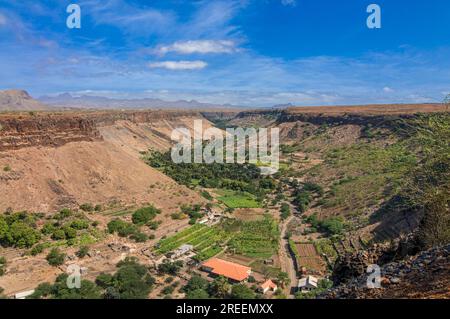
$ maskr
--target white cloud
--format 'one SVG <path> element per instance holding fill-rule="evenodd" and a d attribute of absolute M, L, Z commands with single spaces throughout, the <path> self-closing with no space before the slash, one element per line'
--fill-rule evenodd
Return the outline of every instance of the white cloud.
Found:
<path fill-rule="evenodd" d="M 191 70 L 202 69 L 206 67 L 207 63 L 203 61 L 165 61 L 163 62 L 154 62 L 147 65 L 151 68 L 163 68 L 171 70 Z"/>
<path fill-rule="evenodd" d="M 296 0 L 281 0 L 282 5 L 287 6 L 296 6 L 297 3 Z"/>
<path fill-rule="evenodd" d="M 192 40 L 190 41 L 179 41 L 167 46 L 161 46 L 157 51 L 158 53 L 163 55 L 170 52 L 175 52 L 181 54 L 189 54 L 198 53 L 202 54 L 213 53 L 231 53 L 236 51 L 235 44 L 233 41 L 227 40 Z"/>
<path fill-rule="evenodd" d="M 391 88 L 386 86 L 386 87 L 383 88 L 383 91 L 387 93 L 391 93 L 395 91 Z"/>

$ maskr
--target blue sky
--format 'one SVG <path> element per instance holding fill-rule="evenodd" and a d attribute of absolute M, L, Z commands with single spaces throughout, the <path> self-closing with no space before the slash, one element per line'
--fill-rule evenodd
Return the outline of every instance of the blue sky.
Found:
<path fill-rule="evenodd" d="M 337 105 L 341 104 L 439 102 L 450 92 L 450 1 L 444 0 L 231 0 L 224 1 L 138 0 L 22 1 L 0 0 L 0 89 L 13 88 L 26 89 L 34 96 L 66 92 L 122 98 L 154 97 L 169 100 L 183 99 L 248 106 L 271 106 L 275 104 L 292 103 L 298 105 Z M 81 29 L 68 29 L 66 25 L 66 8 L 71 2 L 81 6 Z M 367 6 L 372 3 L 381 5 L 382 29 L 367 29 Z"/>

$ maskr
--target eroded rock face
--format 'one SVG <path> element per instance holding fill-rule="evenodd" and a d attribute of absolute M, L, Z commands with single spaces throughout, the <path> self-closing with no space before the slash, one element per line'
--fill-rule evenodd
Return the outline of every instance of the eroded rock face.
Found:
<path fill-rule="evenodd" d="M 0 119 L 0 151 L 19 149 L 24 147 L 39 146 L 60 146 L 69 142 L 82 141 L 86 141 L 101 140 L 100 135 L 93 120 L 79 117 L 33 116 L 27 116 L 22 118 L 18 117 Z"/>
<path fill-rule="evenodd" d="M 150 123 L 160 121 L 173 121 L 181 117 L 203 118 L 198 112 L 190 111 L 153 111 L 127 111 L 121 112 L 117 111 L 101 112 L 103 111 L 78 113 L 69 112 L 63 113 L 7 114 L 0 116 L 0 152 L 9 150 L 18 149 L 35 146 L 60 146 L 70 142 L 90 141 L 101 140 L 102 138 L 98 128 L 104 126 L 112 125 L 118 121 L 123 120 L 129 121 L 133 123 Z"/>

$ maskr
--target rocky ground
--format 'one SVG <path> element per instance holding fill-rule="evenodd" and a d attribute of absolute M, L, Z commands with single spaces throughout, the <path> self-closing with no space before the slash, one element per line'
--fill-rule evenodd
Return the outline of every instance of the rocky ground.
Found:
<path fill-rule="evenodd" d="M 450 245 L 432 249 L 422 252 L 415 256 L 408 257 L 403 260 L 386 264 L 381 267 L 381 288 L 367 288 L 367 274 L 362 275 L 336 287 L 328 291 L 319 297 L 328 299 L 341 298 L 349 299 L 372 298 L 450 298 Z"/>

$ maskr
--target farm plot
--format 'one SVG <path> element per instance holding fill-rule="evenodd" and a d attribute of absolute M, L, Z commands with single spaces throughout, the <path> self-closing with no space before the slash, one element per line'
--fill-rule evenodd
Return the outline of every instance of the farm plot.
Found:
<path fill-rule="evenodd" d="M 297 263 L 300 267 L 305 267 L 309 270 L 319 273 L 323 273 L 326 269 L 326 265 L 324 261 L 318 253 L 313 243 L 294 243 L 294 250 L 295 248 L 294 254 L 296 255 Z"/>
<path fill-rule="evenodd" d="M 215 192 L 220 196 L 216 198 L 230 208 L 257 208 L 261 207 L 260 203 L 259 203 L 254 195 L 246 192 L 241 192 L 230 190 L 220 189 Z"/>
<path fill-rule="evenodd" d="M 208 259 L 221 252 L 225 243 L 227 242 L 231 235 L 216 227 L 210 227 L 200 224 L 196 224 L 173 236 L 162 240 L 156 245 L 155 254 L 164 254 L 176 249 L 185 243 L 194 246 L 194 250 L 197 254 L 194 258 L 200 261 Z"/>
<path fill-rule="evenodd" d="M 258 221 L 243 222 L 238 232 L 229 242 L 229 247 L 234 253 L 255 258 L 269 258 L 276 253 L 278 246 L 278 240 L 279 236 L 278 223 L 270 217 L 266 216 L 264 220 Z"/>

